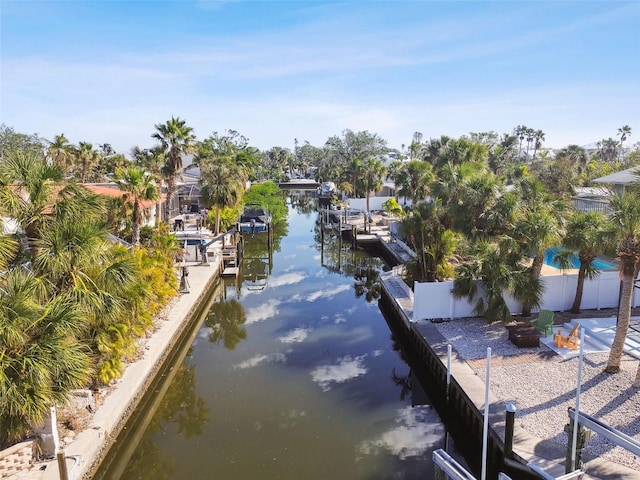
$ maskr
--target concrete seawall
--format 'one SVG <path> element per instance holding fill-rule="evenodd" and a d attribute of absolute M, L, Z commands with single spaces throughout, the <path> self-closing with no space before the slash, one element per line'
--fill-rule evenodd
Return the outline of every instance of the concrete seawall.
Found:
<path fill-rule="evenodd" d="M 447 352 L 447 342 L 432 324 L 425 323 L 418 328 L 407 313 L 408 298 L 404 298 L 397 284 L 404 284 L 403 280 L 398 277 L 389 276 L 382 280 L 382 296 L 379 302 L 379 306 L 388 322 L 391 329 L 403 346 L 405 353 L 410 359 L 414 372 L 429 395 L 431 400 L 453 437 L 459 451 L 464 455 L 473 471 L 479 473 L 481 468 L 484 397 L 485 388 L 483 380 L 478 377 L 468 365 L 453 352 L 451 362 L 451 380 L 448 387 L 446 366 Z M 515 471 L 504 464 L 504 423 L 505 411 L 496 397 L 490 395 L 490 425 L 488 443 L 488 478 L 497 478 L 498 472 L 513 473 L 513 478 L 524 479 L 539 479 L 539 475 L 519 469 Z"/>
<path fill-rule="evenodd" d="M 176 345 L 189 329 L 192 319 L 202 311 L 209 304 L 211 288 L 219 277 L 220 265 L 219 257 L 207 266 L 201 266 L 193 262 L 189 263 L 189 292 L 176 297 L 162 315 L 167 319 L 159 321 L 157 328 L 140 347 L 142 358 L 127 367 L 123 376 L 117 382 L 95 413 L 88 428 L 83 431 L 70 443 L 63 448 L 70 480 L 91 479 L 101 462 L 143 397 L 148 387 Z M 56 460 L 37 463 L 36 468 L 21 472 L 14 478 L 22 480 L 58 480 L 60 476 Z"/>

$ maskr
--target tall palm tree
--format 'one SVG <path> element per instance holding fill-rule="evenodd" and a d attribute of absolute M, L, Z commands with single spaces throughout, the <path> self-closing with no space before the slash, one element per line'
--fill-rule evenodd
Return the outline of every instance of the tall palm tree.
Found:
<path fill-rule="evenodd" d="M 98 151 L 93 149 L 93 144 L 86 142 L 79 142 L 78 147 L 76 150 L 76 158 L 80 165 L 80 182 L 85 184 L 90 170 L 99 162 L 101 155 Z"/>
<path fill-rule="evenodd" d="M 61 171 L 66 173 L 71 165 L 73 158 L 74 147 L 64 135 L 64 134 L 54 135 L 54 139 L 47 148 L 47 154 L 53 165 L 60 169 Z"/>
<path fill-rule="evenodd" d="M 561 239 L 562 227 L 562 218 L 564 206 L 549 196 L 540 182 L 532 179 L 526 179 L 521 183 L 522 193 L 522 204 L 520 218 L 516 220 L 513 236 L 519 244 L 523 257 L 533 257 L 530 269 L 530 273 L 532 281 L 539 279 L 544 261 L 544 254 L 546 249 L 558 245 Z M 524 301 L 522 311 L 522 317 L 529 317 L 534 304 L 528 301 Z"/>
<path fill-rule="evenodd" d="M 137 146 L 133 147 L 131 154 L 134 159 L 134 164 L 146 171 L 151 173 L 156 179 L 161 194 L 163 187 L 166 183 L 166 178 L 164 166 L 166 162 L 166 154 L 160 145 L 147 149 L 142 149 Z M 160 214 L 161 210 L 161 195 L 156 204 L 156 228 L 162 219 Z"/>
<path fill-rule="evenodd" d="M 132 244 L 136 246 L 140 244 L 140 226 L 143 220 L 144 212 L 142 202 L 157 200 L 160 196 L 159 189 L 153 177 L 142 169 L 134 168 L 129 168 L 118 172 L 116 177 L 119 188 L 126 193 L 124 198 L 132 205 Z"/>
<path fill-rule="evenodd" d="M 624 142 L 631 134 L 631 127 L 628 125 L 624 125 L 618 129 L 618 134 L 620 137 L 620 156 L 621 156 L 620 160 L 622 160 L 625 152 L 624 147 Z"/>
<path fill-rule="evenodd" d="M 370 210 L 370 196 L 372 191 L 377 191 L 382 187 L 384 178 L 386 178 L 386 168 L 380 160 L 371 157 L 363 162 L 362 166 L 361 175 L 358 182 L 365 193 L 366 197 L 366 209 L 368 213 Z M 368 230 L 368 221 L 365 220 L 365 230 Z"/>
<path fill-rule="evenodd" d="M 358 180 L 361 174 L 364 167 L 364 163 L 362 159 L 358 157 L 347 160 L 345 171 L 346 176 L 347 175 L 352 186 L 352 195 L 358 198 L 359 191 L 360 189 L 358 188 L 359 184 Z"/>
<path fill-rule="evenodd" d="M 450 278 L 453 273 L 450 262 L 451 257 L 454 252 L 457 242 L 457 238 L 453 231 L 447 228 L 442 220 L 446 210 L 437 199 L 431 202 L 419 202 L 411 214 L 404 219 L 401 225 L 402 230 L 417 255 L 414 268 L 416 280 L 421 281 L 433 282 Z"/>
<path fill-rule="evenodd" d="M 594 267 L 593 263 L 602 247 L 601 236 L 606 219 L 603 214 L 596 212 L 587 212 L 575 211 L 567 223 L 566 232 L 562 240 L 562 245 L 567 248 L 569 252 L 577 251 L 580 264 L 579 268 L 576 291 L 571 310 L 572 313 L 580 313 L 580 309 L 584 285 L 585 278 L 593 278 L 599 274 L 599 270 Z"/>
<path fill-rule="evenodd" d="M 151 137 L 159 141 L 166 155 L 166 162 L 164 166 L 164 171 L 167 181 L 167 192 L 165 220 L 175 213 L 174 200 L 176 189 L 176 178 L 180 170 L 183 166 L 183 155 L 191 153 L 195 150 L 195 138 L 192 128 L 187 126 L 185 120 L 182 120 L 178 117 L 173 117 L 164 124 L 157 124 L 153 127 L 157 130 Z"/>
<path fill-rule="evenodd" d="M 231 207 L 236 206 L 242 195 L 243 189 L 243 171 L 228 157 L 221 157 L 213 159 L 207 159 L 200 162 L 202 193 L 207 202 L 214 206 L 216 218 L 215 225 L 215 234 L 218 235 L 220 231 L 221 209 L 225 207 Z"/>
<path fill-rule="evenodd" d="M 628 125 L 624 125 L 618 129 L 618 135 L 620 136 L 620 140 L 621 146 L 627 138 L 631 135 L 631 127 Z"/>
<path fill-rule="evenodd" d="M 533 135 L 534 141 L 534 149 L 533 153 L 532 158 L 535 158 L 536 155 L 542 146 L 542 142 L 544 142 L 545 138 L 545 134 L 542 130 L 538 129 L 538 130 L 534 131 Z"/>
<path fill-rule="evenodd" d="M 627 188 L 624 194 L 615 196 L 610 203 L 612 210 L 608 219 L 608 229 L 605 233 L 605 241 L 617 244 L 616 252 L 620 265 L 621 284 L 618 319 L 614 338 L 605 371 L 609 373 L 616 373 L 620 371 L 620 362 L 622 357 L 625 340 L 628 332 L 631 313 L 631 303 L 634 286 L 634 281 L 637 276 L 640 263 L 640 194 L 637 188 Z"/>

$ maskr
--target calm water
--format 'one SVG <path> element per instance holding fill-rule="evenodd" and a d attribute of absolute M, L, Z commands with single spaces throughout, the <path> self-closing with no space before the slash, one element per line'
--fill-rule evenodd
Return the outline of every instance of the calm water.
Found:
<path fill-rule="evenodd" d="M 276 235 L 274 252 L 270 256 L 265 235 L 247 238 L 241 278 L 221 286 L 190 347 L 164 375 L 172 381 L 154 386 L 157 398 L 144 407 L 137 424 L 132 422 L 120 442 L 120 450 L 110 455 L 111 470 L 103 469 L 95 478 L 150 479 L 332 479 L 432 479 L 431 450 L 443 446 L 444 430 L 431 406 L 412 406 L 412 395 L 407 382 L 410 371 L 395 348 L 389 329 L 377 306 L 376 274 L 382 263 L 363 254 L 339 250 L 336 240 L 325 238 L 325 249 L 321 252 L 315 212 L 301 213 L 290 207 L 288 234 Z"/>

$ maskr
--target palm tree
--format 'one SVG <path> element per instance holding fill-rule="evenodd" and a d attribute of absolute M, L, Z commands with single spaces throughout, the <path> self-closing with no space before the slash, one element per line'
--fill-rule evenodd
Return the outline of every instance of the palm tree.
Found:
<path fill-rule="evenodd" d="M 433 177 L 432 169 L 430 164 L 426 162 L 417 160 L 413 160 L 405 164 L 402 164 L 397 173 L 396 178 L 398 194 L 411 199 L 414 208 L 420 201 L 425 201 L 428 193 L 430 183 Z"/>
<path fill-rule="evenodd" d="M 536 154 L 542 146 L 542 142 L 544 142 L 545 138 L 545 134 L 542 130 L 538 129 L 533 133 L 534 143 L 534 149 L 533 153 L 532 158 L 535 158 Z"/>
<path fill-rule="evenodd" d="M 152 134 L 152 138 L 159 140 L 162 148 L 166 156 L 166 162 L 164 166 L 164 173 L 167 180 L 167 192 L 165 220 L 172 216 L 175 210 L 174 205 L 174 198 L 176 190 L 176 177 L 183 166 L 183 155 L 194 152 L 195 146 L 195 138 L 192 128 L 187 126 L 185 121 L 177 117 L 173 117 L 164 124 L 155 124 L 156 133 Z"/>
<path fill-rule="evenodd" d="M 418 281 L 434 282 L 452 277 L 453 272 L 450 261 L 457 243 L 456 233 L 446 227 L 442 220 L 445 214 L 445 210 L 438 199 L 431 202 L 421 202 L 414 209 L 412 213 L 403 220 L 401 227 L 406 237 L 417 255 L 415 263 L 415 276 Z"/>
<path fill-rule="evenodd" d="M 620 137 L 620 144 L 622 145 L 627 138 L 631 135 L 631 127 L 628 125 L 624 125 L 618 129 L 618 134 Z"/>
<path fill-rule="evenodd" d="M 617 326 L 609 357 L 605 371 L 609 373 L 616 373 L 620 371 L 620 363 L 623 352 L 623 348 L 629 327 L 631 312 L 631 302 L 635 279 L 638 273 L 640 262 L 640 194 L 637 188 L 627 188 L 624 194 L 615 196 L 610 203 L 612 210 L 608 220 L 609 229 L 605 233 L 605 241 L 617 243 L 616 253 L 620 263 L 621 285 Z"/>
<path fill-rule="evenodd" d="M 30 150 L 23 151 L 10 151 L 3 159 L 0 169 L 0 175 L 5 186 L 0 197 L 0 210 L 15 220 L 22 229 L 29 242 L 38 237 L 50 218 L 48 214 L 57 200 L 63 197 L 62 175 L 59 169 L 46 163 L 40 154 Z"/>
<path fill-rule="evenodd" d="M 47 153 L 53 165 L 60 169 L 63 172 L 67 172 L 72 162 L 74 148 L 63 134 L 54 136 L 54 139 L 47 148 Z"/>
<path fill-rule="evenodd" d="M 116 178 L 120 189 L 126 193 L 124 197 L 132 206 L 132 244 L 137 246 L 140 242 L 140 228 L 145 210 L 141 204 L 145 201 L 152 201 L 157 200 L 160 196 L 158 187 L 153 177 L 142 169 L 134 168 L 130 168 L 117 172 Z"/>
<path fill-rule="evenodd" d="M 598 212 L 586 212 L 576 211 L 569 220 L 566 227 L 566 232 L 562 241 L 562 245 L 567 248 L 569 252 L 577 251 L 580 264 L 579 268 L 575 298 L 571 310 L 572 313 L 580 313 L 580 308 L 585 278 L 591 279 L 595 277 L 599 274 L 599 270 L 593 266 L 593 262 L 602 248 L 601 235 L 605 222 L 605 216 Z"/>
<path fill-rule="evenodd" d="M 528 129 L 529 128 L 523 125 L 518 125 L 514 130 L 514 135 L 518 138 L 519 142 L 518 145 L 518 160 L 520 161 L 522 157 L 522 143 L 526 136 L 526 133 Z"/>
<path fill-rule="evenodd" d="M 511 312 L 504 297 L 505 291 L 518 299 L 524 290 L 523 286 L 527 286 L 527 290 L 533 297 L 541 295 L 541 281 L 532 281 L 529 272 L 520 261 L 520 256 L 510 240 L 505 238 L 501 240 L 492 242 L 485 240 L 472 244 L 466 256 L 467 260 L 456 267 L 453 294 L 457 298 L 466 297 L 471 301 L 475 301 L 474 312 L 478 315 L 484 316 L 488 323 L 496 321 L 508 322 L 512 320 Z"/>
<path fill-rule="evenodd" d="M 358 180 L 364 168 L 364 161 L 360 158 L 353 158 L 348 160 L 346 165 L 345 172 L 348 177 L 350 182 L 352 186 L 351 194 L 355 197 L 360 198 L 358 197 L 359 191 L 359 184 Z"/>
<path fill-rule="evenodd" d="M 631 134 L 631 127 L 628 125 L 624 125 L 618 129 L 618 134 L 620 137 L 620 152 L 621 158 L 624 154 L 624 142 Z"/>
<path fill-rule="evenodd" d="M 572 168 L 575 169 L 578 174 L 582 174 L 586 167 L 588 162 L 588 155 L 585 149 L 577 145 L 569 145 L 557 152 L 556 159 L 568 158 L 572 164 Z"/>
<path fill-rule="evenodd" d="M 361 175 L 358 182 L 361 186 L 366 195 L 366 209 L 368 213 L 370 210 L 370 195 L 372 191 L 377 191 L 382 187 L 384 178 L 386 177 L 386 168 L 380 160 L 371 157 L 363 162 L 362 166 Z M 365 231 L 368 230 L 368 222 L 365 218 Z"/>
<path fill-rule="evenodd" d="M 216 217 L 215 226 L 215 235 L 218 235 L 220 230 L 221 210 L 222 208 L 235 206 L 241 198 L 243 190 L 243 172 L 229 157 L 221 157 L 214 159 L 202 159 L 200 164 L 201 174 L 202 195 L 211 205 L 215 206 L 215 213 Z"/>
<path fill-rule="evenodd" d="M 166 183 L 167 179 L 165 173 L 164 166 L 166 162 L 166 154 L 161 146 L 156 146 L 149 149 L 142 149 L 135 145 L 130 153 L 133 156 L 135 165 L 150 173 L 155 177 L 159 187 L 159 193 L 163 192 L 163 187 Z M 156 227 L 158 227 L 161 220 L 161 205 L 162 197 L 160 196 L 156 205 Z"/>
<path fill-rule="evenodd" d="M 522 193 L 522 207 L 520 218 L 516 220 L 513 236 L 519 244 L 520 250 L 525 257 L 533 257 L 530 269 L 530 273 L 532 281 L 539 279 L 544 261 L 544 254 L 546 249 L 558 245 L 561 239 L 562 227 L 562 214 L 564 207 L 549 196 L 540 182 L 532 179 L 527 179 L 521 183 Z M 528 301 L 524 301 L 522 311 L 522 317 L 529 317 L 534 304 Z"/>
<path fill-rule="evenodd" d="M 93 149 L 93 144 L 86 142 L 79 142 L 78 147 L 76 150 L 76 157 L 80 165 L 81 170 L 80 177 L 80 182 L 85 184 L 89 172 L 99 161 L 101 157 L 100 153 Z"/>
<path fill-rule="evenodd" d="M 0 343 L 2 350 L 0 357 L 0 448 L 8 443 L 21 437 L 32 425 L 41 423 L 48 413 L 50 406 L 66 401 L 71 390 L 85 385 L 90 373 L 89 350 L 78 342 L 77 332 L 84 321 L 80 311 L 76 309 L 73 300 L 66 296 L 59 296 L 49 299 L 42 298 L 41 283 L 35 276 L 15 270 L 0 278 L 0 289 L 4 292 L 0 296 Z"/>

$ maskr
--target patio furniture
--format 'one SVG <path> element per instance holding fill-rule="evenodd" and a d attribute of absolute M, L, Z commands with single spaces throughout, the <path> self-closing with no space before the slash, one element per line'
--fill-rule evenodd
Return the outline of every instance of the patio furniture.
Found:
<path fill-rule="evenodd" d="M 554 342 L 558 348 L 569 348 L 574 350 L 578 348 L 578 330 L 580 326 L 579 323 L 576 323 L 571 331 L 568 336 L 562 335 L 562 330 L 559 328 L 557 333 L 554 337 Z"/>
<path fill-rule="evenodd" d="M 540 332 L 534 327 L 527 325 L 516 325 L 514 326 L 508 326 L 507 328 L 509 332 L 509 340 L 519 348 L 535 348 L 539 347 Z"/>
<path fill-rule="evenodd" d="M 554 312 L 547 310 L 541 310 L 539 313 L 538 318 L 531 320 L 530 323 L 533 326 L 540 332 L 544 334 L 545 336 L 551 334 L 553 330 Z"/>

